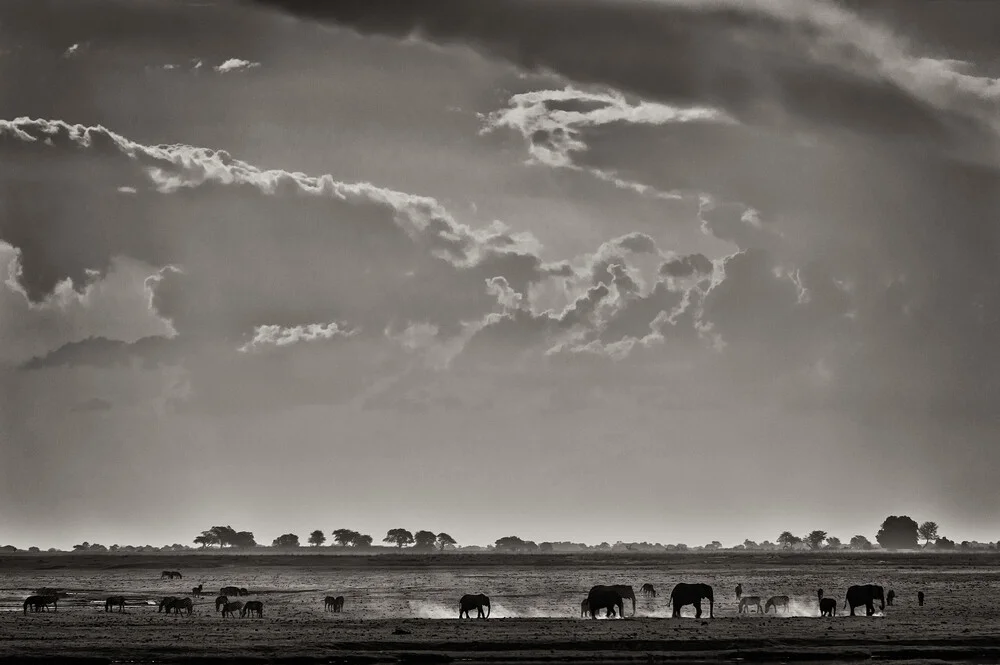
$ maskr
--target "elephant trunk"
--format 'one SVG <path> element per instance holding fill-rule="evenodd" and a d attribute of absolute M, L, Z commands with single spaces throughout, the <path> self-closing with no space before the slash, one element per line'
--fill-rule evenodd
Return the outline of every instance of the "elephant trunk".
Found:
<path fill-rule="evenodd" d="M 636 599 L 634 595 L 634 593 L 631 598 L 633 611 L 633 616 L 635 616 L 636 610 Z"/>
<path fill-rule="evenodd" d="M 487 609 L 486 618 L 488 619 L 490 615 L 491 607 L 489 600 L 485 603 Z"/>

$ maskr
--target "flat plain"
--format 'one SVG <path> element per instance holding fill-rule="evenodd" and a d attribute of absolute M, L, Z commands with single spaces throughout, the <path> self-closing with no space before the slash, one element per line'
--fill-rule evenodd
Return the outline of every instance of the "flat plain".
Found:
<path fill-rule="evenodd" d="M 0 660 L 56 656 L 106 662 L 623 662 L 734 660 L 851 662 L 869 660 L 977 662 L 1000 659 L 1000 555 L 993 553 L 771 553 L 728 552 L 655 555 L 612 554 L 546 555 L 446 554 L 431 555 L 253 554 L 195 553 L 152 555 L 23 554 L 0 557 Z M 580 602 L 593 584 L 620 583 L 639 587 L 648 581 L 658 589 L 656 598 L 638 598 L 635 617 L 627 606 L 628 621 L 580 619 Z M 872 581 L 896 592 L 895 604 L 874 616 L 819 617 L 815 589 L 822 588 L 843 607 L 846 587 Z M 667 605 L 671 586 L 678 582 L 709 582 L 715 589 L 715 619 L 695 619 L 687 606 L 681 619 L 672 619 Z M 240 600 L 262 600 L 264 618 L 222 618 L 213 607 L 220 586 L 244 586 L 252 593 Z M 788 614 L 738 614 L 733 588 L 741 582 L 746 595 L 788 595 L 793 600 Z M 189 595 L 198 583 L 205 585 L 192 616 L 158 614 L 156 603 L 166 595 Z M 481 591 L 492 598 L 491 620 L 458 620 L 458 597 Z M 42 586 L 65 590 L 57 612 L 22 613 L 23 599 Z M 346 600 L 343 613 L 324 612 L 323 597 L 342 594 Z M 125 613 L 105 613 L 104 600 L 111 595 L 126 596 Z M 164 569 L 181 571 L 183 580 L 160 579 Z M 926 594 L 925 606 L 917 606 L 918 590 Z"/>

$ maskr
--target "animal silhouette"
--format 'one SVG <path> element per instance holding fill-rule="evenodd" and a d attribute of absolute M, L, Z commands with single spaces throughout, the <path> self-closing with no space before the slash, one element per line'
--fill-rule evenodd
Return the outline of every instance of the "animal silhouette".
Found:
<path fill-rule="evenodd" d="M 837 611 L 837 603 L 835 598 L 820 598 L 819 601 L 821 616 L 828 616 L 832 617 L 836 615 Z"/>
<path fill-rule="evenodd" d="M 203 582 L 196 587 L 192 587 L 192 594 L 197 597 L 201 597 L 203 588 Z"/>
<path fill-rule="evenodd" d="M 158 613 L 162 612 L 165 610 L 168 614 L 173 604 L 177 599 L 177 597 L 169 596 L 162 599 L 159 605 L 158 609 Z"/>
<path fill-rule="evenodd" d="M 221 588 L 219 594 L 226 596 L 238 596 L 240 593 L 240 588 L 235 586 L 226 586 Z"/>
<path fill-rule="evenodd" d="M 918 605 L 923 607 L 924 603 L 924 593 L 923 591 L 919 591 L 917 595 L 918 595 Z"/>
<path fill-rule="evenodd" d="M 581 615 L 580 613 L 581 618 L 586 616 L 589 612 L 589 601 L 585 597 L 581 603 Z"/>
<path fill-rule="evenodd" d="M 238 596 L 245 596 L 250 595 L 250 592 L 245 588 L 241 587 L 238 591 Z"/>
<path fill-rule="evenodd" d="M 243 605 L 242 601 L 232 601 L 224 604 L 222 610 L 222 617 L 231 616 L 229 615 L 235 616 L 236 613 L 242 609 Z"/>
<path fill-rule="evenodd" d="M 738 602 L 741 599 L 742 593 L 742 584 L 738 583 L 735 589 L 735 595 Z"/>
<path fill-rule="evenodd" d="M 772 607 L 777 615 L 779 608 L 784 609 L 787 613 L 789 604 L 789 597 L 785 595 L 780 595 L 778 596 L 773 596 L 766 601 L 764 608 L 764 614 L 768 613 L 769 609 Z"/>
<path fill-rule="evenodd" d="M 57 611 L 58 595 L 32 595 L 25 599 L 23 604 L 24 614 L 27 614 L 29 605 L 33 612 L 47 611 L 49 605 L 53 605 L 53 611 Z"/>
<path fill-rule="evenodd" d="M 697 619 L 702 616 L 701 601 L 706 598 L 710 602 L 710 618 L 714 618 L 714 596 L 712 586 L 702 583 L 677 583 L 671 593 L 669 604 L 673 604 L 673 618 L 681 618 L 681 608 L 686 605 L 694 605 Z"/>
<path fill-rule="evenodd" d="M 738 613 L 742 614 L 744 612 L 749 613 L 750 607 L 755 607 L 758 613 L 762 612 L 760 596 L 744 596 L 739 600 Z"/>
<path fill-rule="evenodd" d="M 172 579 L 176 578 L 181 579 L 183 575 L 177 571 L 173 571 L 165 570 L 161 572 L 161 579 L 165 577 Z"/>
<path fill-rule="evenodd" d="M 263 602 L 254 600 L 256 601 L 248 601 L 241 610 L 241 617 L 244 617 L 248 615 L 252 616 L 255 614 L 262 619 L 263 606 Z"/>
<path fill-rule="evenodd" d="M 119 609 L 119 613 L 124 613 L 125 601 L 126 603 L 124 596 L 111 596 L 106 599 L 105 608 L 105 612 L 110 612 L 116 605 Z"/>
<path fill-rule="evenodd" d="M 895 596 L 894 590 L 890 589 L 886 595 L 886 605 L 892 607 Z"/>
<path fill-rule="evenodd" d="M 470 610 L 477 609 L 477 618 L 488 619 L 490 614 L 491 607 L 489 597 L 484 594 L 466 594 L 461 597 L 460 602 L 460 606 L 459 619 L 463 618 L 463 613 L 465 618 L 471 618 L 469 614 Z M 487 608 L 484 615 L 483 607 Z"/>
<path fill-rule="evenodd" d="M 178 599 L 175 599 L 168 609 L 168 614 L 170 609 L 173 609 L 175 613 L 179 615 L 183 612 L 185 612 L 190 616 L 193 612 L 193 601 L 189 598 L 182 598 Z"/>
<path fill-rule="evenodd" d="M 215 611 L 219 612 L 222 606 L 229 602 L 228 596 L 220 595 L 215 600 Z"/>
<path fill-rule="evenodd" d="M 880 610 L 885 610 L 885 603 L 883 587 L 879 585 L 870 584 L 866 585 L 854 585 L 848 588 L 845 601 L 844 608 L 850 607 L 850 616 L 855 616 L 855 608 L 864 605 L 866 609 L 866 615 L 871 616 L 875 614 L 874 605 L 874 600 L 880 600 Z"/>
<path fill-rule="evenodd" d="M 607 610 L 606 617 L 615 616 L 614 609 L 617 608 L 617 616 L 624 618 L 624 599 L 621 591 L 623 587 L 620 585 L 596 585 L 589 591 L 587 599 L 589 613 L 592 618 L 596 618 L 597 612 L 603 609 Z"/>
<path fill-rule="evenodd" d="M 644 583 L 641 587 L 641 593 L 644 597 L 651 598 L 655 598 L 656 594 L 655 588 L 652 584 L 648 583 Z"/>

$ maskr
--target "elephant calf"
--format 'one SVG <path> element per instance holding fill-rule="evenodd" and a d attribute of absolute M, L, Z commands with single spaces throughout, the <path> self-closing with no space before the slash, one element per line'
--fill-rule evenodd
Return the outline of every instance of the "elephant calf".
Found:
<path fill-rule="evenodd" d="M 836 615 L 837 611 L 837 601 L 833 598 L 821 598 L 819 601 L 821 616 L 828 616 L 832 617 Z"/>

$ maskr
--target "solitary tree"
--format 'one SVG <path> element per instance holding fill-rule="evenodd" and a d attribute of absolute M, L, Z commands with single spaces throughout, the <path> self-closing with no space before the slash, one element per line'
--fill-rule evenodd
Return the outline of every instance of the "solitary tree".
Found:
<path fill-rule="evenodd" d="M 827 536 L 827 532 L 820 530 L 815 530 L 806 535 L 805 540 L 811 549 L 816 550 L 820 549 Z"/>
<path fill-rule="evenodd" d="M 873 546 L 871 542 L 863 535 L 856 535 L 850 539 L 849 548 L 857 550 L 870 550 Z"/>
<path fill-rule="evenodd" d="M 787 549 L 802 542 L 802 539 L 788 531 L 783 531 L 777 539 L 777 542 Z"/>
<path fill-rule="evenodd" d="M 437 541 L 437 536 L 435 533 L 425 530 L 421 530 L 414 534 L 414 549 L 427 551 L 435 548 Z"/>
<path fill-rule="evenodd" d="M 446 547 L 450 546 L 454 546 L 458 543 L 453 537 L 446 533 L 443 532 L 437 535 L 437 542 L 439 549 L 443 551 Z"/>
<path fill-rule="evenodd" d="M 884 549 L 913 549 L 917 548 L 918 524 L 908 516 L 889 516 L 885 520 L 876 536 L 877 541 Z"/>
<path fill-rule="evenodd" d="M 288 533 L 280 536 L 272 541 L 272 547 L 283 548 L 296 548 L 300 546 L 299 537 L 295 534 Z"/>
<path fill-rule="evenodd" d="M 938 539 L 938 525 L 932 521 L 926 521 L 918 527 L 918 536 L 925 541 L 925 545 L 931 542 L 930 541 Z"/>
<path fill-rule="evenodd" d="M 400 550 L 403 546 L 413 544 L 414 540 L 413 534 L 408 530 L 400 528 L 388 530 L 386 537 L 383 540 L 383 542 L 390 543 L 394 543 Z"/>
<path fill-rule="evenodd" d="M 319 547 L 326 541 L 326 537 L 322 530 L 315 530 L 309 535 L 308 542 L 315 547 Z"/>

